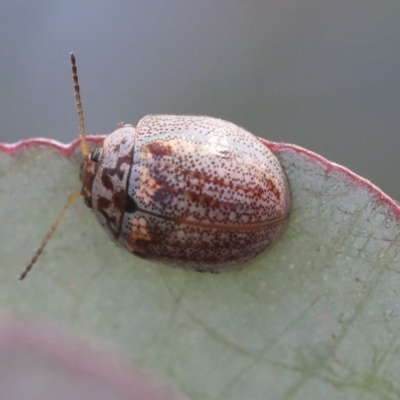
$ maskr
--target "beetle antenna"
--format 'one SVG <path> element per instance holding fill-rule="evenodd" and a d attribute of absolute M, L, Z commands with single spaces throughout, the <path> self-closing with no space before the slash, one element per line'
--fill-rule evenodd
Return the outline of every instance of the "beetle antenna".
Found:
<path fill-rule="evenodd" d="M 67 210 L 76 199 L 81 196 L 81 192 L 74 192 L 68 196 L 67 201 L 64 206 L 57 218 L 55 222 L 52 226 L 33 257 L 30 262 L 22 273 L 19 277 L 19 280 L 23 280 L 27 275 L 34 265 L 44 249 L 51 237 L 52 237 L 63 218 Z"/>
<path fill-rule="evenodd" d="M 83 110 L 80 93 L 80 89 L 79 85 L 77 72 L 76 61 L 74 54 L 71 51 L 70 56 L 71 64 L 72 68 L 72 72 L 74 87 L 76 101 L 79 119 L 80 134 L 81 142 L 81 149 L 84 155 L 88 156 L 89 152 L 86 141 Z"/>

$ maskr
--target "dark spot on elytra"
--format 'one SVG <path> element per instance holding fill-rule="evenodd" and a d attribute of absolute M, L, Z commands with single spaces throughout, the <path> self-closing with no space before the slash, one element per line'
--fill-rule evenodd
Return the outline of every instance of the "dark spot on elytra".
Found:
<path fill-rule="evenodd" d="M 156 157 L 169 156 L 173 156 L 174 152 L 172 146 L 165 142 L 154 142 L 152 143 L 147 145 L 146 148 L 150 153 Z"/>
<path fill-rule="evenodd" d="M 166 187 L 162 187 L 155 191 L 155 192 L 153 196 L 153 199 L 155 203 L 163 203 L 167 201 L 170 201 L 171 199 L 174 195 L 173 191 Z"/>
<path fill-rule="evenodd" d="M 131 196 L 127 196 L 125 204 L 125 212 L 128 213 L 133 213 L 137 211 L 138 209 L 138 207 L 136 203 L 132 197 Z"/>

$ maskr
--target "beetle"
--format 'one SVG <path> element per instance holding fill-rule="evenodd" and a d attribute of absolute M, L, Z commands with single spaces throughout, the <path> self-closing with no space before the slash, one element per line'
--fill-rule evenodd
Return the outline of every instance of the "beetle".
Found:
<path fill-rule="evenodd" d="M 278 241 L 287 227 L 291 208 L 291 193 L 285 173 L 279 161 L 269 148 L 250 132 L 230 122 L 206 116 L 180 115 L 149 115 L 141 119 L 135 127 L 129 124 L 120 124 L 117 130 L 107 136 L 101 146 L 89 152 L 85 138 L 84 119 L 75 57 L 71 52 L 71 63 L 80 127 L 81 149 L 85 159 L 81 167 L 82 191 L 69 196 L 68 201 L 30 263 L 20 276 L 21 281 L 27 275 L 56 229 L 70 204 L 82 195 L 86 205 L 93 210 L 98 220 L 114 241 L 138 257 L 192 270 L 216 272 L 237 268 L 258 255 Z"/>

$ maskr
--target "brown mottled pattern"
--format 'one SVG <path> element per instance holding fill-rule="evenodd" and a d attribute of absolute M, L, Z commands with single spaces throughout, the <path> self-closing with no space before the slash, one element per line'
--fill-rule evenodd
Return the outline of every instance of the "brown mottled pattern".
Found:
<path fill-rule="evenodd" d="M 279 162 L 272 152 L 253 135 L 232 123 L 209 117 L 154 115 L 143 118 L 137 125 L 132 168 L 127 185 L 129 200 L 123 200 L 116 206 L 117 214 L 121 215 L 121 206 L 126 205 L 118 241 L 130 251 L 139 256 L 164 262 L 172 265 L 201 270 L 215 271 L 237 266 L 254 257 L 277 241 L 286 227 L 291 205 L 290 192 L 286 178 Z M 110 187 L 103 168 L 101 174 L 104 185 Z M 112 196 L 100 196 L 110 200 Z M 106 208 L 109 212 L 109 203 Z"/>
<path fill-rule="evenodd" d="M 92 199 L 93 209 L 99 221 L 106 229 L 113 239 L 117 239 L 119 235 L 124 214 L 127 188 L 131 167 L 135 136 L 135 128 L 129 125 L 125 125 L 108 136 L 107 136 L 103 144 L 103 153 L 98 165 L 92 188 Z"/>

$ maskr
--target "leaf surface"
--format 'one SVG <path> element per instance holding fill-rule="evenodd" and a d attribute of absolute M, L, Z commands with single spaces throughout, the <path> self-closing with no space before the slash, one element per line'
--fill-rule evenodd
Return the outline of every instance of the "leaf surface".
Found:
<path fill-rule="evenodd" d="M 133 363 L 166 381 L 192 399 L 272 399 L 337 398 L 400 399 L 400 341 L 398 333 L 400 329 L 399 289 L 400 285 L 400 210 L 397 204 L 369 182 L 339 166 L 296 146 L 265 142 L 279 157 L 287 173 L 293 195 L 293 208 L 288 230 L 274 248 L 242 270 L 218 274 L 203 274 L 175 269 L 138 259 L 112 243 L 83 202 L 78 200 L 68 211 L 63 222 L 26 280 L 20 283 L 16 278 L 29 261 L 62 207 L 69 193 L 80 190 L 79 173 L 80 158 L 77 143 L 67 146 L 44 140 L 34 140 L 13 145 L 0 145 L 0 214 L 1 234 L 0 305 L 14 313 L 49 318 L 121 352 Z"/>

